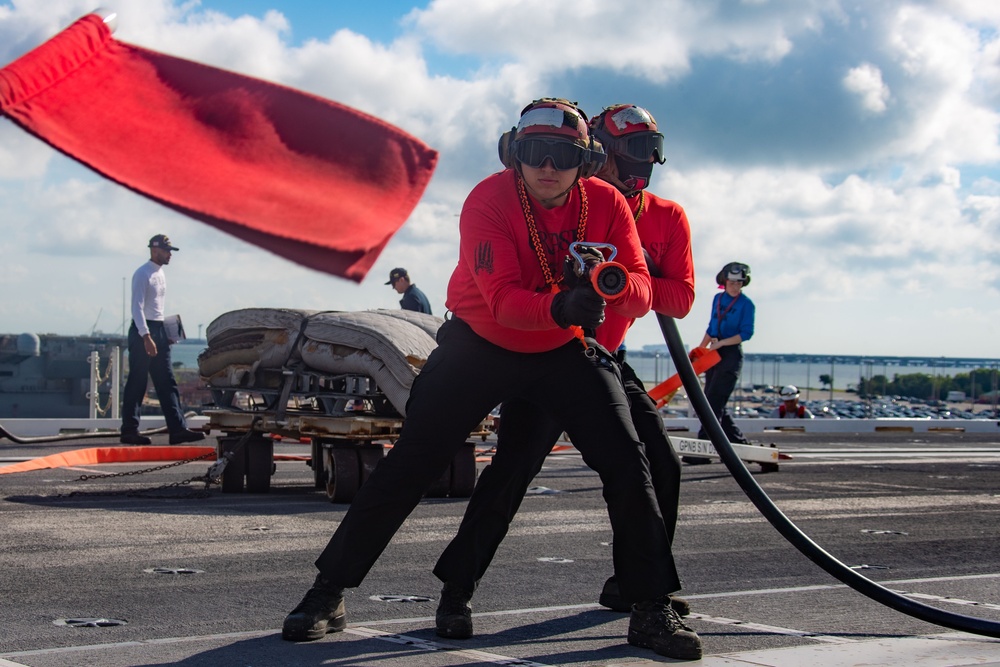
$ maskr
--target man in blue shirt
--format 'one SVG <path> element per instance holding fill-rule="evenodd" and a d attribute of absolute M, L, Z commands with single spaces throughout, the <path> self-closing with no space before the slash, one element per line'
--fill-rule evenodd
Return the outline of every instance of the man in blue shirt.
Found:
<path fill-rule="evenodd" d="M 721 361 L 705 373 L 705 392 L 707 399 L 729 440 L 734 443 L 750 444 L 728 413 L 725 406 L 738 381 L 743 361 L 742 342 L 750 340 L 754 332 L 755 307 L 750 298 L 742 294 L 742 290 L 750 281 L 750 268 L 745 264 L 731 261 L 716 276 L 717 283 L 724 291 L 714 297 L 709 325 L 699 347 L 717 350 L 721 357 Z M 690 463 L 709 462 L 699 457 L 683 457 L 684 461 Z M 703 424 L 698 433 L 698 439 L 709 439 Z"/>
<path fill-rule="evenodd" d="M 432 314 L 431 307 L 425 294 L 411 282 L 406 269 L 402 268 L 395 268 L 390 273 L 389 280 L 385 285 L 391 285 L 398 293 L 404 295 L 400 302 L 401 309 L 430 314 Z"/>

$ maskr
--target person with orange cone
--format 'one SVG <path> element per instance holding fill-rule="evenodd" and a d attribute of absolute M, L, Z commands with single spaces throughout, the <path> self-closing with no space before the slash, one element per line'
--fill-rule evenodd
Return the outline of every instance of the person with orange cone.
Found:
<path fill-rule="evenodd" d="M 750 340 L 754 332 L 755 318 L 755 305 L 742 291 L 750 282 L 750 266 L 740 262 L 730 262 L 723 267 L 716 276 L 716 282 L 722 291 L 714 296 L 709 325 L 698 347 L 719 351 L 722 360 L 706 372 L 704 392 L 730 443 L 750 444 L 726 409 L 726 404 L 738 381 L 742 367 L 743 357 L 742 343 Z M 684 461 L 690 463 L 706 463 L 711 460 L 700 457 L 684 457 Z M 698 439 L 708 440 L 707 434 L 703 424 L 698 433 Z"/>

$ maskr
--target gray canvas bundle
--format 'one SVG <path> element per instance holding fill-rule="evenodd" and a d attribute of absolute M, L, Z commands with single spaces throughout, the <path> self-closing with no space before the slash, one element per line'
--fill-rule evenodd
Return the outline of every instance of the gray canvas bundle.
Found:
<path fill-rule="evenodd" d="M 258 388 L 266 375 L 272 384 L 276 374 L 259 372 L 263 370 L 273 371 L 298 365 L 305 369 L 333 375 L 348 373 L 370 376 L 399 413 L 405 416 L 405 405 L 414 379 L 436 346 L 435 335 L 443 320 L 439 317 L 403 310 L 377 310 L 348 312 L 263 308 L 251 308 L 225 313 L 212 322 L 207 329 L 208 348 L 198 359 L 200 373 L 212 388 Z"/>

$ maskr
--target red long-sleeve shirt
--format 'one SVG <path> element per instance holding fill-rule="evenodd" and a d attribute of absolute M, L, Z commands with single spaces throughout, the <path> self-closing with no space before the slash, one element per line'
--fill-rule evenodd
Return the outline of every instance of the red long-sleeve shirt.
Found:
<path fill-rule="evenodd" d="M 694 299 L 694 270 L 689 222 L 683 208 L 677 203 L 645 192 L 643 213 L 635 223 L 642 247 L 651 257 L 661 276 L 652 277 L 652 310 L 671 317 L 682 318 L 690 312 Z M 597 340 L 608 349 L 614 351 L 624 342 L 625 336 L 635 318 L 623 313 L 613 305 L 606 310 L 606 320 L 597 330 Z M 638 194 L 626 199 L 634 216 L 639 207 L 640 199 Z"/>
<path fill-rule="evenodd" d="M 515 172 L 509 169 L 487 178 L 475 187 L 466 200 L 460 219 L 460 257 L 449 283 L 446 307 L 471 326 L 476 333 L 494 344 L 516 352 L 545 352 L 572 340 L 573 332 L 556 326 L 549 310 L 554 296 L 546 282 L 530 238 L 525 217 L 518 194 Z M 583 240 L 614 244 L 618 250 L 616 260 L 628 270 L 629 277 L 626 289 L 609 303 L 621 315 L 628 318 L 642 317 L 652 306 L 650 280 L 631 213 L 623 196 L 613 187 L 596 178 L 583 181 L 587 199 L 586 229 Z M 575 186 L 563 205 L 547 210 L 532 199 L 532 209 L 547 264 L 557 281 L 562 275 L 563 263 L 570 243 L 574 241 L 582 202 Z"/>

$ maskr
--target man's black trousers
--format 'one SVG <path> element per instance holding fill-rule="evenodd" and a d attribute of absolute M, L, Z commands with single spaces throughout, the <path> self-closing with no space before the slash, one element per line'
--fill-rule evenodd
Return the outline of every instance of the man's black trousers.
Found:
<path fill-rule="evenodd" d="M 438 334 L 438 347 L 431 355 L 413 385 L 400 438 L 364 484 L 316 564 L 321 573 L 336 586 L 357 587 L 426 490 L 439 478 L 470 433 L 496 405 L 518 397 L 543 410 L 564 426 L 586 463 L 600 475 L 614 535 L 613 555 L 622 595 L 629 599 L 650 600 L 667 594 L 679 588 L 664 524 L 656 505 L 646 457 L 629 416 L 629 405 L 615 365 L 602 356 L 588 357 L 577 339 L 549 352 L 530 354 L 512 352 L 483 340 L 465 323 L 454 318 L 443 325 Z"/>
<path fill-rule="evenodd" d="M 486 571 L 507 531 L 532 480 L 541 468 L 545 459 L 565 429 L 536 406 L 520 398 L 503 403 L 496 453 L 481 474 L 464 516 L 458 533 L 443 553 L 434 569 L 435 575 L 444 582 L 454 584 L 467 591 L 473 591 Z M 649 463 L 658 506 L 671 544 L 677 521 L 681 470 L 679 458 L 669 443 L 661 417 L 639 378 L 628 364 L 622 364 L 621 373 L 630 403 L 631 419 L 642 442 Z M 673 556 L 668 554 L 673 569 Z"/>

